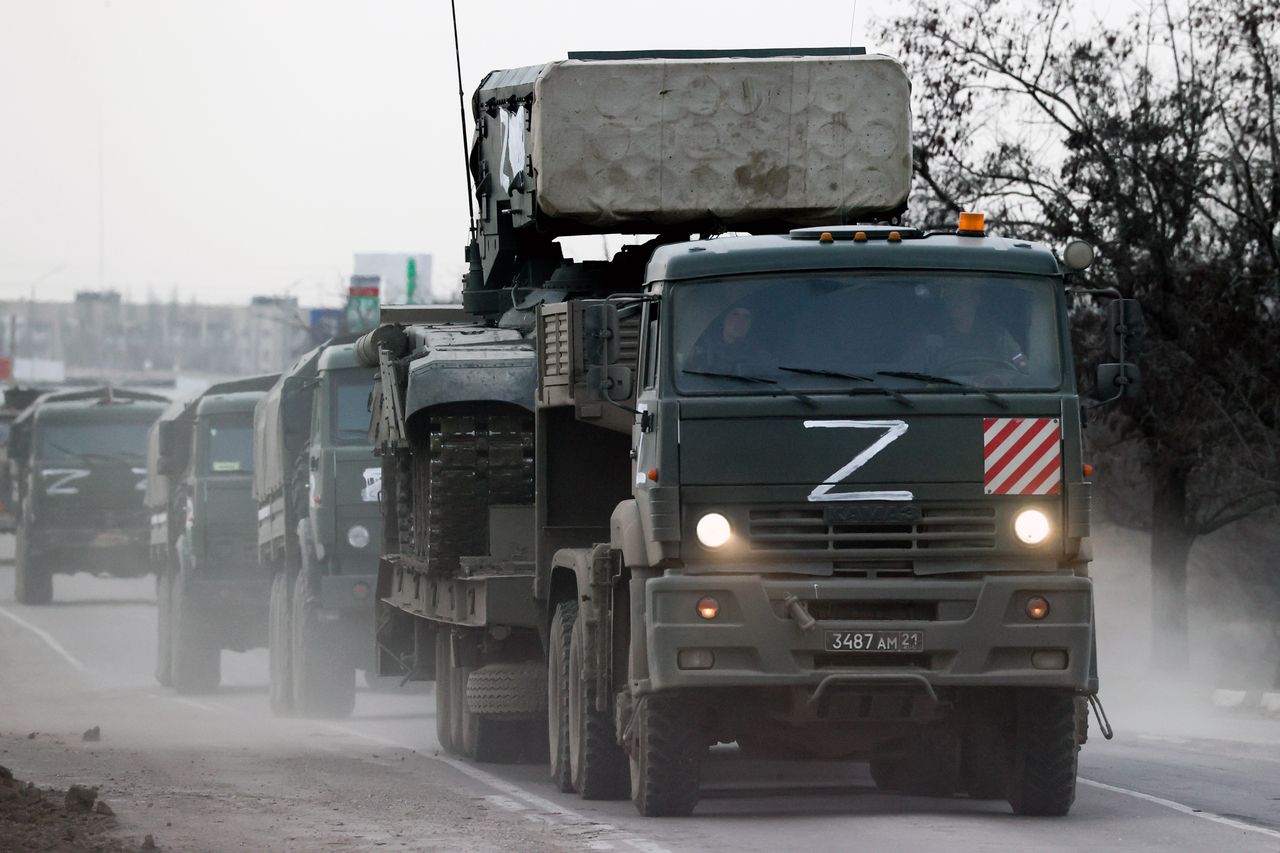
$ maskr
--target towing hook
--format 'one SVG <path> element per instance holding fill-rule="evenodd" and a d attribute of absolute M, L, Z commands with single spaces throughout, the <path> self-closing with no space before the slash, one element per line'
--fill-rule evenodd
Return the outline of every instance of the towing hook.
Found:
<path fill-rule="evenodd" d="M 796 622 L 799 628 L 804 632 L 808 632 L 814 629 L 817 623 L 811 615 L 802 601 L 792 594 L 788 594 L 783 601 L 791 619 Z"/>
<path fill-rule="evenodd" d="M 1100 730 L 1103 735 L 1105 740 L 1112 740 L 1114 736 L 1114 732 L 1097 693 L 1095 692 L 1087 695 L 1088 702 L 1093 710 L 1096 720 L 1098 721 Z"/>

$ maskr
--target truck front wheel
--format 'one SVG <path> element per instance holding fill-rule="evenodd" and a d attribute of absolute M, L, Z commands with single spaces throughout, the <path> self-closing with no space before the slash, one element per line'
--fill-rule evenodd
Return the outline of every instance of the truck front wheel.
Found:
<path fill-rule="evenodd" d="M 630 761 L 632 800 L 642 816 L 686 816 L 692 813 L 699 799 L 701 763 L 708 744 L 687 703 L 676 697 L 649 695 L 640 700 L 634 723 L 636 732 L 631 748 Z"/>
<path fill-rule="evenodd" d="M 347 649 L 343 648 L 335 625 L 321 623 L 317 609 L 310 600 L 310 588 L 315 579 L 310 572 L 302 571 L 295 577 L 292 613 L 292 658 L 294 707 L 299 714 L 312 717 L 336 718 L 348 716 L 355 707 L 355 669 Z"/>
<path fill-rule="evenodd" d="M 171 654 L 172 633 L 171 628 L 171 572 L 164 566 L 158 566 L 156 576 L 157 622 L 157 647 L 155 677 L 162 687 L 172 687 Z"/>
<path fill-rule="evenodd" d="M 220 681 L 220 662 L 221 650 L 215 640 L 208 616 L 188 591 L 185 573 L 180 571 L 173 580 L 171 596 L 172 668 L 172 685 L 179 694 L 195 694 L 214 692 Z"/>
<path fill-rule="evenodd" d="M 583 619 L 584 613 L 579 609 L 570 644 L 567 699 L 569 747 L 573 787 L 583 799 L 594 800 L 626 799 L 629 781 L 626 754 L 616 742 L 612 712 L 597 710 L 594 684 L 585 675 L 586 644 L 589 633 Z"/>
<path fill-rule="evenodd" d="M 1025 690 L 1018 693 L 1014 760 L 1008 800 L 1015 814 L 1035 816 L 1062 816 L 1068 813 L 1074 801 L 1076 784 L 1078 752 L 1076 706 L 1073 696 L 1041 690 Z"/>
<path fill-rule="evenodd" d="M 29 605 L 46 605 L 52 600 L 52 574 L 30 545 L 23 524 L 19 523 L 16 533 L 15 552 L 15 598 L 19 603 Z"/>
<path fill-rule="evenodd" d="M 270 591 L 268 623 L 269 677 L 269 701 L 272 712 L 278 716 L 290 714 L 293 710 L 293 692 L 291 659 L 292 653 L 292 635 L 290 613 L 292 591 L 287 573 L 282 569 L 274 575 Z"/>
<path fill-rule="evenodd" d="M 571 639 L 578 610 L 576 601 L 568 600 L 557 605 L 552 621 L 549 640 L 547 685 L 548 697 L 547 708 L 550 774 L 554 783 L 561 792 L 570 793 L 574 791 L 570 760 L 568 703 Z"/>

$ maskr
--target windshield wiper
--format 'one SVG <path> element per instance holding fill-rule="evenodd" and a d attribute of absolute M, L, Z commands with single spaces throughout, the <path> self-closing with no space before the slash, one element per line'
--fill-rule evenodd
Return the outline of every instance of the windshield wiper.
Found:
<path fill-rule="evenodd" d="M 725 378 L 750 383 L 772 385 L 795 398 L 808 406 L 816 406 L 815 402 L 809 397 L 793 390 L 773 379 L 747 374 L 742 374 L 714 371 L 707 371 L 688 369 L 682 369 L 682 373 L 713 378 Z"/>
<path fill-rule="evenodd" d="M 826 369 L 785 366 L 778 366 L 780 370 L 806 375 L 846 379 L 852 381 L 869 383 L 872 387 L 868 390 L 881 393 L 890 397 L 904 406 L 911 407 L 915 404 L 904 395 L 897 391 L 877 383 L 873 378 L 863 375 Z M 861 389 L 850 389 L 850 394 L 857 394 Z"/>
<path fill-rule="evenodd" d="M 972 392 L 980 394 L 1002 408 L 1008 408 L 1009 404 L 1006 399 L 982 387 L 962 382 L 946 377 L 912 371 L 877 371 L 877 375 L 891 377 L 909 379 L 927 383 L 948 385 Z"/>

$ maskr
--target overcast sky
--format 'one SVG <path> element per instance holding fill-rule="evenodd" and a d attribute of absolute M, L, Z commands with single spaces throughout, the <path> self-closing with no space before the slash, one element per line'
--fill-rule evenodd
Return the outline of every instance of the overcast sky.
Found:
<path fill-rule="evenodd" d="M 0 298 L 68 299 L 76 290 L 98 287 L 100 243 L 104 283 L 131 296 L 241 303 L 254 294 L 292 294 L 310 304 L 339 298 L 356 251 L 414 251 L 434 254 L 437 293 L 452 290 L 461 271 L 468 224 L 449 3 L 432 0 L 0 0 Z M 903 2 L 799 4 L 657 0 L 636 4 L 586 0 L 461 0 L 459 11 L 464 86 L 469 95 L 486 71 L 562 59 L 568 50 L 866 45 L 875 23 L 903 7 Z"/>

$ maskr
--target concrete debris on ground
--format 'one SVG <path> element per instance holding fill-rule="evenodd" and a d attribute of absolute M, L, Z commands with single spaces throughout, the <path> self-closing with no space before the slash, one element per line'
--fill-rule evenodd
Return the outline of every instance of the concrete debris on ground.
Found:
<path fill-rule="evenodd" d="M 113 837 L 117 824 L 110 807 L 97 799 L 98 787 L 73 785 L 66 792 L 41 788 L 32 783 L 18 780 L 9 768 L 0 765 L 0 850 L 21 850 L 62 851 L 74 853 L 132 853 L 140 849 L 156 850 L 154 842 L 149 834 L 140 847 L 137 842 Z"/>
<path fill-rule="evenodd" d="M 89 742 L 97 742 L 101 740 L 100 726 L 95 726 L 83 732 L 82 741 Z"/>

